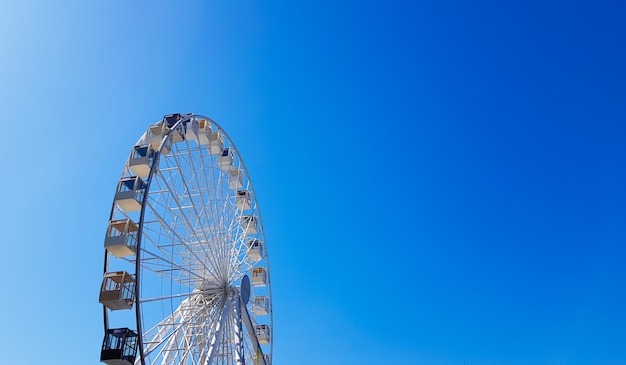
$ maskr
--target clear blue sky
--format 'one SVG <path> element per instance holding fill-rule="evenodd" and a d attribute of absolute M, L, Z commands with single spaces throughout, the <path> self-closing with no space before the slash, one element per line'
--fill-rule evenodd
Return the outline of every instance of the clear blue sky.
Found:
<path fill-rule="evenodd" d="M 172 112 L 193 112 L 209 116 L 224 127 L 240 150 L 253 180 L 263 216 L 271 264 L 274 299 L 274 365 L 293 364 L 626 364 L 626 168 L 626 30 L 624 2 L 540 1 L 168 1 L 8 1 L 0 3 L 0 112 L 3 128 L 0 152 L 3 169 L 0 272 L 1 312 L 0 351 L 4 364 L 98 363 L 102 331 L 101 309 L 97 298 L 102 273 L 103 239 L 115 185 L 130 149 L 148 125 Z"/>

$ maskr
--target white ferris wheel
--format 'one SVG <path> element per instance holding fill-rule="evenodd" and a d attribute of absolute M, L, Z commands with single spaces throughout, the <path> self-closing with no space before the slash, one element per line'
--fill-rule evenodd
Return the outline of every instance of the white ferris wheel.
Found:
<path fill-rule="evenodd" d="M 272 352 L 272 314 L 270 276 L 265 237 L 257 200 L 249 177 L 242 160 L 233 143 L 223 129 L 209 118 L 192 114 L 172 114 L 150 127 L 133 148 L 125 165 L 115 193 L 105 240 L 104 274 L 99 299 L 103 306 L 104 336 L 100 360 L 109 365 L 237 365 L 251 364 L 270 365 Z"/>

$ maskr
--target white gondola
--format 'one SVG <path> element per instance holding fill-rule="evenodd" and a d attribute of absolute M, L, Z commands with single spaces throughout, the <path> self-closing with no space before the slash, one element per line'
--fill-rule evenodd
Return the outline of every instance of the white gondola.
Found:
<path fill-rule="evenodd" d="M 156 124 L 149 127 L 146 134 L 146 138 L 145 143 L 151 145 L 152 148 L 156 150 L 160 145 L 167 132 L 168 128 L 164 125 L 162 121 Z"/>
<path fill-rule="evenodd" d="M 210 135 L 210 139 L 208 147 L 211 155 L 217 155 L 221 153 L 223 151 L 224 147 L 224 141 L 223 137 L 220 133 L 216 131 L 217 132 L 212 132 Z"/>
<path fill-rule="evenodd" d="M 163 121 L 163 132 L 162 130 L 163 138 L 176 124 L 176 123 L 183 119 L 182 115 L 178 113 L 172 114 L 164 116 Z M 181 123 L 176 129 L 176 130 L 170 133 L 170 139 L 173 143 L 177 143 L 183 141 L 185 133 L 184 131 L 184 127 Z"/>
<path fill-rule="evenodd" d="M 199 134 L 199 121 L 195 118 L 193 118 L 189 120 L 184 124 L 184 131 L 185 139 L 189 141 L 195 141 Z"/>
<path fill-rule="evenodd" d="M 174 128 L 174 130 L 170 133 L 170 137 L 169 140 L 174 143 L 176 143 L 184 141 L 185 137 L 185 129 L 183 124 L 181 124 Z"/>
<path fill-rule="evenodd" d="M 134 365 L 136 356 L 138 343 L 138 333 L 127 328 L 106 329 L 101 352 L 100 361 L 108 365 Z"/>
<path fill-rule="evenodd" d="M 130 274 L 124 271 L 106 273 L 103 280 L 100 293 L 99 302 L 109 309 L 112 310 L 131 309 L 133 305 L 135 294 L 135 278 Z"/>
<path fill-rule="evenodd" d="M 164 116 L 162 121 L 165 126 L 169 128 L 172 128 L 177 122 L 183 118 L 181 114 L 179 113 L 175 113 L 173 114 L 169 114 Z"/>
<path fill-rule="evenodd" d="M 256 337 L 260 344 L 269 344 L 271 340 L 271 333 L 269 325 L 263 324 L 258 324 L 254 326 Z"/>
<path fill-rule="evenodd" d="M 160 122 L 148 128 L 146 135 L 145 143 L 150 145 L 153 149 L 158 150 L 163 140 L 167 135 L 170 129 L 162 122 Z M 178 142 L 182 141 L 181 131 L 178 132 L 174 132 L 174 136 L 168 139 L 161 150 L 161 154 L 168 154 L 171 149 L 171 142 Z"/>
<path fill-rule="evenodd" d="M 256 239 L 252 239 L 254 240 L 251 240 L 246 243 L 248 247 L 248 258 L 253 261 L 258 261 L 259 259 L 260 261 L 263 256 L 263 246 L 260 240 Z"/>
<path fill-rule="evenodd" d="M 244 186 L 243 185 L 243 172 L 238 168 L 236 169 L 232 169 L 229 171 L 228 178 L 229 185 L 230 189 L 235 190 L 239 189 Z"/>
<path fill-rule="evenodd" d="M 253 285 L 258 286 L 265 286 L 266 284 L 267 277 L 265 269 L 262 267 L 256 267 L 258 268 L 253 268 L 252 273 L 252 278 L 251 280 Z"/>
<path fill-rule="evenodd" d="M 134 146 L 132 154 L 129 160 L 129 168 L 138 176 L 144 179 L 148 177 L 152 166 L 155 160 L 156 152 L 149 144 L 140 145 Z"/>
<path fill-rule="evenodd" d="M 242 223 L 245 234 L 254 234 L 258 233 L 258 224 L 257 217 L 253 215 L 245 215 L 241 217 L 241 219 Z"/>
<path fill-rule="evenodd" d="M 227 148 L 223 149 L 221 154 L 217 159 L 220 169 L 225 170 L 229 170 L 233 168 L 234 160 L 234 155 L 231 149 L 230 148 Z"/>
<path fill-rule="evenodd" d="M 133 176 L 131 177 L 123 178 L 119 181 L 117 190 L 114 199 L 115 202 L 119 207 L 127 212 L 140 211 L 145 194 L 146 185 L 143 180 L 137 176 Z"/>
<path fill-rule="evenodd" d="M 251 197 L 250 193 L 246 190 L 238 190 L 236 193 L 236 205 L 240 211 L 251 209 Z"/>
<path fill-rule="evenodd" d="M 211 137 L 212 133 L 212 130 L 208 120 L 204 119 L 199 121 L 198 132 L 198 140 L 200 144 L 209 146 Z M 223 142 L 222 145 L 223 147 Z M 221 147 L 220 150 L 221 152 Z"/>
<path fill-rule="evenodd" d="M 269 312 L 269 302 L 267 297 L 265 296 L 256 296 L 254 299 L 253 312 L 257 315 L 267 315 Z"/>
<path fill-rule="evenodd" d="M 109 225 L 105 239 L 105 249 L 111 254 L 117 257 L 121 257 L 132 256 L 136 254 L 137 242 L 137 237 L 138 227 L 136 223 L 129 219 L 121 219 L 119 220 L 112 220 Z"/>
<path fill-rule="evenodd" d="M 268 354 L 264 354 L 265 365 L 271 365 L 271 356 Z"/>

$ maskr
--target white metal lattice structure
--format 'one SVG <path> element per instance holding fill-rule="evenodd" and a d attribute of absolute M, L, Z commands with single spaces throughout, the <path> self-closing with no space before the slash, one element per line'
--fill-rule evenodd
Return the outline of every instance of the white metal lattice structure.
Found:
<path fill-rule="evenodd" d="M 272 351 L 272 315 L 270 275 L 265 237 L 257 201 L 250 179 L 237 149 L 226 133 L 209 118 L 191 114 L 172 114 L 150 127 L 133 148 L 124 168 L 115 195 L 105 242 L 104 280 L 101 293 L 104 315 L 105 338 L 100 360 L 111 365 L 124 364 L 151 365 L 270 364 Z"/>

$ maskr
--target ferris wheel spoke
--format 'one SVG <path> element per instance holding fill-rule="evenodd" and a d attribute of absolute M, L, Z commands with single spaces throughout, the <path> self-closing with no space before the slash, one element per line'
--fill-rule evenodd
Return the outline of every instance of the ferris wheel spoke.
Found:
<path fill-rule="evenodd" d="M 170 259 L 151 252 L 144 249 L 143 253 L 148 256 L 141 261 L 141 266 L 154 273 L 164 277 L 172 281 L 176 281 L 187 286 L 192 277 L 199 281 L 203 281 L 207 279 L 207 275 L 214 278 L 214 281 L 217 282 L 217 279 L 211 271 L 198 269 L 194 271 L 192 266 L 187 267 L 170 260 Z M 179 279 L 176 279 L 173 275 L 174 272 L 179 272 Z M 183 273 L 188 276 L 180 276 Z M 164 268 L 163 265 L 170 265 Z"/>
<path fill-rule="evenodd" d="M 208 208 L 209 219 L 219 231 L 217 232 L 213 232 L 216 239 L 216 245 L 219 249 L 215 256 L 220 261 L 223 272 L 227 272 L 228 268 L 227 261 L 227 253 L 225 249 L 230 242 L 232 242 L 229 232 L 232 234 L 232 230 L 230 226 L 226 227 L 224 220 L 228 217 L 227 210 L 229 199 L 226 194 L 228 190 L 224 188 L 223 174 L 221 169 L 216 166 L 210 166 L 209 171 L 211 181 L 216 181 L 215 198 L 207 204 Z M 216 203 L 222 202 L 221 207 Z M 235 220 L 236 219 L 231 219 L 231 225 Z"/>
<path fill-rule="evenodd" d="M 171 185 L 167 183 L 167 179 L 163 176 L 163 172 L 159 171 L 155 177 L 158 184 L 164 184 L 166 189 L 162 192 L 163 202 L 154 199 L 154 203 L 164 208 L 174 218 L 181 216 L 183 225 L 184 223 L 186 233 L 193 235 L 195 240 L 200 240 L 197 234 L 197 230 L 193 226 L 185 213 L 185 207 L 175 193 L 173 193 L 173 189 Z M 164 226 L 170 227 L 172 225 L 168 221 L 158 213 L 159 209 L 152 208 L 152 210 Z M 179 233 L 177 238 L 181 241 L 186 241 L 186 239 L 182 238 Z M 170 205 L 169 200 L 174 200 L 175 206 Z M 179 211 L 179 215 L 174 215 L 172 211 Z"/>
<path fill-rule="evenodd" d="M 208 191 L 199 181 L 198 174 L 196 173 L 190 174 L 189 178 L 185 178 L 185 173 L 182 169 L 186 164 L 183 159 L 180 158 L 179 154 L 174 154 L 175 161 L 174 166 L 178 169 L 178 173 L 181 178 L 181 182 L 185 190 L 183 195 L 188 197 L 195 216 L 201 219 L 201 212 L 197 205 L 200 204 L 204 204 L 203 193 Z M 188 164 L 190 169 L 194 170 L 195 166 L 194 162 L 195 158 L 190 158 Z M 194 199 L 194 197 L 201 197 L 198 199 Z M 207 194 L 207 199 L 211 194 Z M 202 154 L 200 154 L 200 158 L 202 158 Z"/>
<path fill-rule="evenodd" d="M 197 235 L 196 230 L 194 230 L 187 216 L 181 208 L 181 214 L 183 218 L 183 223 L 185 223 L 186 229 L 184 229 L 188 232 L 192 231 L 195 236 L 197 241 L 201 242 L 202 241 Z M 207 258 L 218 256 L 219 260 L 219 250 L 216 254 L 215 249 L 214 252 L 207 252 L 207 245 L 202 246 L 203 252 L 202 250 L 203 255 Z M 224 267 L 217 265 L 213 265 L 218 275 L 224 278 Z M 182 207 L 182 204 L 178 198 L 172 194 L 172 198 L 176 203 L 178 207 Z M 163 178 L 162 180 L 169 190 L 172 190 L 171 186 L 168 185 L 167 181 Z M 203 238 L 205 242 L 209 242 L 205 232 L 203 232 L 204 237 Z M 212 263 L 211 260 L 200 260 L 203 262 Z M 209 245 L 208 248 L 213 249 L 213 247 Z M 211 225 L 208 226 L 211 227 Z"/>
<path fill-rule="evenodd" d="M 152 298 L 147 298 L 139 300 L 138 303 L 145 303 L 149 302 L 166 300 L 171 299 L 184 297 L 188 297 L 194 295 L 213 295 L 221 292 L 221 289 L 217 289 L 188 292 L 184 293 L 180 293 L 173 295 L 164 296 Z"/>
<path fill-rule="evenodd" d="M 216 275 L 218 268 L 211 260 L 206 260 L 198 256 L 196 250 L 192 249 L 186 241 L 176 230 L 172 228 L 158 212 L 150 203 L 148 205 L 151 209 L 152 213 L 159 223 L 161 228 L 170 233 L 177 239 L 168 243 L 172 245 L 174 241 L 179 242 L 182 247 L 179 249 L 179 253 L 183 248 L 189 253 L 193 255 L 197 263 L 201 264 L 205 266 L 206 271 Z M 162 245 L 155 240 L 151 240 L 156 247 L 161 247 Z M 209 256 L 205 251 L 205 256 L 209 258 Z M 165 252 L 163 249 L 159 249 L 163 252 Z M 162 234 L 158 236 L 162 238 Z M 182 255 L 178 254 L 179 258 Z"/>

